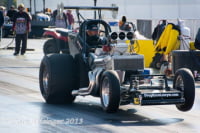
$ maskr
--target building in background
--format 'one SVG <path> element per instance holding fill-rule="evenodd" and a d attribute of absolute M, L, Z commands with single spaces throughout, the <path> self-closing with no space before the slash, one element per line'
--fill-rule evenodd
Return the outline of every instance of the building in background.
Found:
<path fill-rule="evenodd" d="M 200 0 L 148 0 L 97 0 L 97 6 L 110 6 L 111 4 L 115 4 L 120 7 L 119 10 L 119 16 L 121 16 L 125 14 L 128 18 L 137 19 L 159 19 L 163 18 L 168 19 L 175 19 L 179 18 L 186 19 L 200 19 L 200 15 L 197 13 L 200 12 Z M 85 6 L 89 6 L 89 5 L 93 6 L 94 0 L 45 0 L 45 6 L 53 10 L 57 9 L 57 4 L 63 2 L 65 6 L 72 6 L 76 5 Z M 36 2 L 36 11 L 43 10 L 43 0 L 31 0 L 32 1 L 32 5 L 34 5 L 34 1 Z M 30 0 L 17 0 L 17 3 L 23 3 L 27 6 L 29 6 L 29 2 Z"/>
<path fill-rule="evenodd" d="M 198 14 L 200 11 L 200 0 L 97 0 L 97 6 L 111 6 L 111 4 L 116 4 L 119 8 L 118 17 L 118 21 L 124 14 L 130 20 L 135 22 L 135 23 L 139 22 L 137 23 L 147 24 L 145 30 L 152 30 L 157 24 L 160 19 L 166 19 L 171 21 L 175 23 L 179 17 L 179 19 L 184 19 L 186 23 L 186 24 L 191 30 L 191 36 L 194 37 L 200 24 L 200 15 Z M 94 4 L 94 0 L 46 0 L 45 5 L 45 7 L 49 8 L 53 10 L 57 8 L 57 4 L 63 2 L 65 6 L 93 6 Z M 37 5 L 32 11 L 36 10 L 37 11 L 42 11 L 43 9 L 43 0 L 31 0 L 32 1 L 32 5 L 36 4 Z M 17 0 L 17 3 L 23 3 L 28 7 L 30 6 L 29 2 L 30 0 Z M 112 17 L 112 15 L 107 15 L 107 13 L 105 13 L 104 15 L 103 13 L 104 19 L 111 19 L 106 17 Z M 92 15 L 88 13 L 88 16 L 94 16 Z M 149 25 L 150 23 L 151 27 L 150 29 Z M 141 25 L 138 26 L 141 27 Z"/>

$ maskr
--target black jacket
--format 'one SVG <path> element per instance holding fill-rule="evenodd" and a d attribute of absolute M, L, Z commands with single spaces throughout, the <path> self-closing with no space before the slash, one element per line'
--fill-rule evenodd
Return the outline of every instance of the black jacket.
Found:
<path fill-rule="evenodd" d="M 195 40 L 194 45 L 196 49 L 200 50 L 200 29 L 199 27 Z"/>
<path fill-rule="evenodd" d="M 158 41 L 161 35 L 165 28 L 166 24 L 162 24 L 164 23 L 157 25 L 154 30 L 152 35 L 152 39 Z"/>
<path fill-rule="evenodd" d="M 14 18 L 14 17 L 17 12 L 16 10 L 8 10 L 7 15 L 10 19 L 12 22 Z"/>
<path fill-rule="evenodd" d="M 2 11 L 0 11 L 0 27 L 2 27 L 4 23 L 4 17 Z"/>

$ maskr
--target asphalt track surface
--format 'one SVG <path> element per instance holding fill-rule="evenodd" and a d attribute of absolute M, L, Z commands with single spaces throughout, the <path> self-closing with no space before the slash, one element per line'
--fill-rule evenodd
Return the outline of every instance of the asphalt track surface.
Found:
<path fill-rule="evenodd" d="M 176 109 L 175 105 L 153 106 L 140 106 L 132 105 L 120 106 L 119 112 L 112 114 L 105 113 L 101 108 L 100 99 L 90 96 L 82 97 L 78 96 L 73 104 L 69 105 L 51 105 L 45 103 L 40 93 L 38 78 L 40 62 L 43 56 L 42 49 L 45 39 L 28 39 L 28 48 L 29 50 L 25 55 L 13 56 L 13 44 L 6 50 L 4 49 L 0 49 L 0 133 L 50 133 L 54 132 L 61 133 L 154 133 L 200 133 L 200 86 L 198 82 L 196 82 L 196 94 L 195 103 L 192 109 L 188 112 L 181 112 Z M 3 39 L 0 43 L 1 48 L 2 48 L 12 40 L 10 39 Z"/>

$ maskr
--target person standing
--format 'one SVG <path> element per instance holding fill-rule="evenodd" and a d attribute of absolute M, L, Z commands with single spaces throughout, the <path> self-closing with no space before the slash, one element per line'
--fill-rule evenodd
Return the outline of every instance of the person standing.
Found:
<path fill-rule="evenodd" d="M 152 34 L 153 44 L 157 45 L 155 44 L 157 43 L 159 39 L 167 24 L 167 20 L 160 20 L 159 23 L 155 28 Z"/>
<path fill-rule="evenodd" d="M 67 21 L 67 17 L 65 13 L 60 10 L 57 10 L 57 9 L 53 11 L 53 20 L 55 24 L 56 27 L 59 28 L 67 28 L 68 24 Z"/>
<path fill-rule="evenodd" d="M 73 29 L 74 22 L 74 18 L 72 14 L 72 11 L 71 10 L 67 10 L 67 15 L 66 13 L 68 22 L 68 27 L 67 28 L 71 30 Z"/>
<path fill-rule="evenodd" d="M 4 22 L 3 10 L 2 12 L 0 9 L 0 28 L 3 26 Z"/>
<path fill-rule="evenodd" d="M 19 54 L 20 50 L 20 47 L 22 41 L 21 54 L 22 55 L 24 55 L 26 51 L 27 45 L 28 32 L 30 31 L 30 23 L 31 19 L 28 13 L 23 10 L 25 9 L 23 4 L 20 4 L 18 7 L 18 12 L 14 15 L 13 24 L 13 28 L 12 28 L 15 33 L 16 33 L 15 42 L 15 50 L 14 54 L 15 56 Z"/>
<path fill-rule="evenodd" d="M 17 10 L 15 10 L 15 6 L 13 4 L 10 8 L 10 10 L 8 10 L 7 15 L 10 19 L 10 21 L 13 21 L 14 16 L 17 12 Z"/>
<path fill-rule="evenodd" d="M 4 17 L 2 8 L 0 6 L 0 42 L 2 38 L 2 29 L 4 22 Z"/>
<path fill-rule="evenodd" d="M 122 18 L 119 22 L 119 28 L 120 30 L 129 31 L 131 30 L 131 28 L 128 22 L 127 21 L 126 16 L 122 16 Z"/>

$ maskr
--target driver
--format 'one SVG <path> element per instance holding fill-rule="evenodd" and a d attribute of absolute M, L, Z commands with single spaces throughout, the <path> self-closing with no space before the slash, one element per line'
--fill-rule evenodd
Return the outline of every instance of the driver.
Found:
<path fill-rule="evenodd" d="M 86 30 L 87 34 L 86 37 L 86 41 L 89 46 L 95 46 L 102 45 L 106 44 L 106 40 L 105 39 L 101 39 L 99 36 L 99 27 L 95 24 L 91 24 L 93 25 L 88 25 L 87 28 L 87 32 Z"/>

